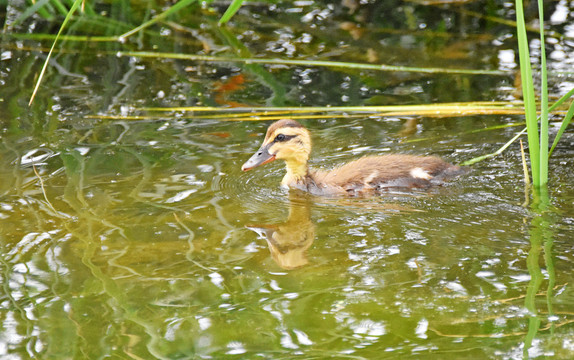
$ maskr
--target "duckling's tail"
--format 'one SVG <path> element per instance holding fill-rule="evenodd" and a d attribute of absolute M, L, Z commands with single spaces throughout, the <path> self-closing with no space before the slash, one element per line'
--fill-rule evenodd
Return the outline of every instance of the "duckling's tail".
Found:
<path fill-rule="evenodd" d="M 442 181 L 448 180 L 458 176 L 464 175 L 468 174 L 472 169 L 471 168 L 467 166 L 451 165 L 445 169 L 435 176 L 434 176 L 433 180 Z"/>

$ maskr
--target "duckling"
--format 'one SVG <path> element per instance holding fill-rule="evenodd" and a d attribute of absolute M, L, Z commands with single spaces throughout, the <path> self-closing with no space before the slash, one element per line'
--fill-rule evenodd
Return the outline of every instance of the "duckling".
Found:
<path fill-rule="evenodd" d="M 302 190 L 317 195 L 347 195 L 354 196 L 367 195 L 384 192 L 390 189 L 398 189 L 427 188 L 433 185 L 441 185 L 444 180 L 467 172 L 462 167 L 450 164 L 435 156 L 420 156 L 395 154 L 378 156 L 365 156 L 329 171 L 313 171 L 308 169 L 308 162 L 311 150 L 311 137 L 309 131 L 297 121 L 289 119 L 284 119 L 273 123 L 269 127 L 262 145 L 258 151 L 241 167 L 244 172 L 278 159 L 284 160 L 287 172 L 281 183 L 283 187 Z"/>

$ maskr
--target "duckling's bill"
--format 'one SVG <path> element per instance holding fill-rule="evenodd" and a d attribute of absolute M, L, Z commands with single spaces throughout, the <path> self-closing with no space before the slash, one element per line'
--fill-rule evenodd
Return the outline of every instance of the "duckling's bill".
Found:
<path fill-rule="evenodd" d="M 242 171 L 247 171 L 270 162 L 274 161 L 276 158 L 275 154 L 270 154 L 268 150 L 270 144 L 262 146 L 247 162 L 242 165 Z"/>

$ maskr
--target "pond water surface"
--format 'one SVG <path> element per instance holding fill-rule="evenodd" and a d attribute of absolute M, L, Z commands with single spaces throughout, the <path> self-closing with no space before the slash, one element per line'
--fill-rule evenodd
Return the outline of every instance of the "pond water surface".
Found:
<path fill-rule="evenodd" d="M 514 71 L 517 60 L 513 28 L 472 12 L 488 9 L 490 15 L 512 20 L 510 4 L 473 2 L 463 6 L 440 7 L 407 2 L 328 3 L 307 1 L 284 4 L 251 4 L 243 8 L 226 28 L 215 25 L 223 9 L 199 8 L 152 26 L 126 43 L 65 40 L 51 61 L 33 106 L 26 105 L 52 40 L 34 38 L 29 34 L 53 34 L 58 27 L 40 16 L 11 24 L 25 10 L 8 6 L 2 46 L 0 105 L 0 316 L 0 356 L 4 359 L 181 359 L 460 358 L 469 359 L 574 358 L 574 134 L 570 127 L 552 157 L 549 202 L 539 201 L 525 188 L 520 148 L 516 143 L 501 155 L 473 165 L 470 173 L 436 189 L 363 198 L 321 198 L 279 188 L 284 169 L 278 161 L 243 174 L 241 166 L 259 146 L 271 121 L 235 121 L 239 112 L 151 111 L 148 107 L 205 106 L 223 107 L 404 105 L 454 102 L 520 100 Z M 312 168 L 329 168 L 364 155 L 398 153 L 440 156 L 455 164 L 495 151 L 523 128 L 520 115 L 422 116 L 338 112 L 294 114 L 313 134 Z M 164 59 L 121 55 L 128 50 L 238 57 L 329 60 L 430 68 L 486 70 L 478 75 L 341 69 L 337 68 Z M 553 31 L 547 49 L 551 63 L 551 94 L 555 99 L 574 86 L 572 4 L 561 0 L 547 7 Z M 73 21 L 68 34 L 102 36 L 119 35 L 144 21 L 149 9 L 135 5 L 129 17 L 125 12 L 128 3 L 99 4 L 96 14 Z"/>

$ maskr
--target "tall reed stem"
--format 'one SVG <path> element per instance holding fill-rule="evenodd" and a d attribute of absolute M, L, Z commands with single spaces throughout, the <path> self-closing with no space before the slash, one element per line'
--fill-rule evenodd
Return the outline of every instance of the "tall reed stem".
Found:
<path fill-rule="evenodd" d="M 538 126 L 536 110 L 536 103 L 530 58 L 529 46 L 526 29 L 523 6 L 522 0 L 515 0 L 517 21 L 517 34 L 519 53 L 519 58 L 523 96 L 525 111 L 528 138 L 529 152 L 530 156 L 533 185 L 537 188 L 541 186 L 540 167 L 540 150 Z M 542 53 L 544 48 L 542 43 Z"/>

